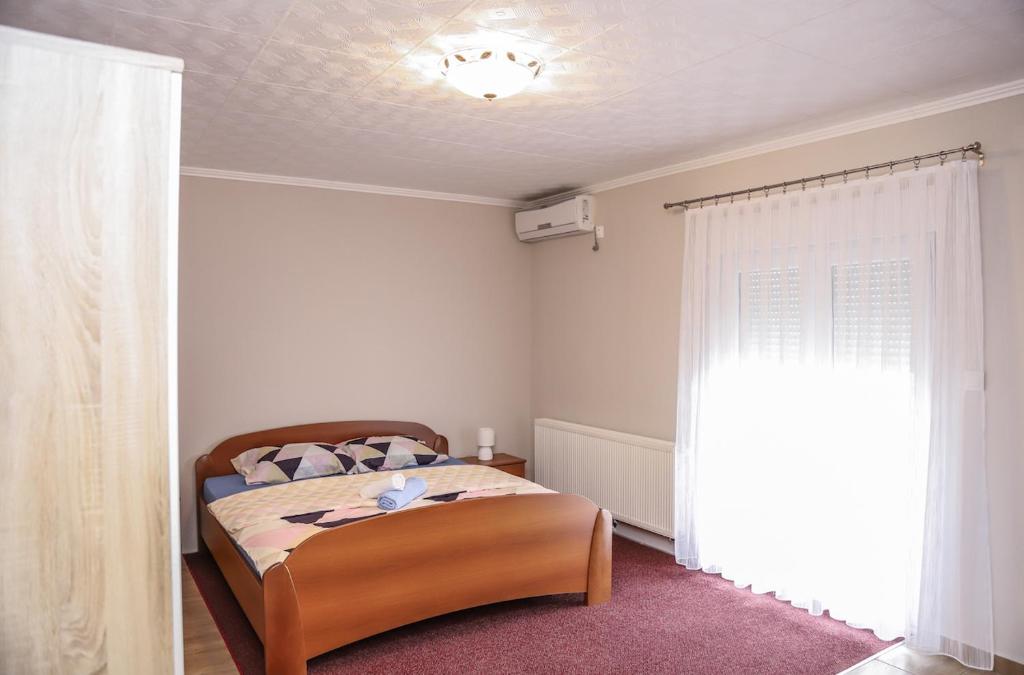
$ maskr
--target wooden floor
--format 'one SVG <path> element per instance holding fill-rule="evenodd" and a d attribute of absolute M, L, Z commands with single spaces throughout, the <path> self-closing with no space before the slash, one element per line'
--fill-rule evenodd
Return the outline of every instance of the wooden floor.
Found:
<path fill-rule="evenodd" d="M 189 675 L 237 675 L 238 671 L 205 604 L 184 561 L 182 567 L 182 591 L 184 642 L 184 660 L 185 672 Z"/>
<path fill-rule="evenodd" d="M 237 671 L 211 616 L 185 564 L 182 575 L 185 654 L 185 672 L 189 675 L 234 675 Z M 989 672 L 966 668 L 954 660 L 947 657 L 917 655 L 901 645 L 876 655 L 871 661 L 845 671 L 843 675 L 956 675 L 979 674 Z M 1019 675 L 1018 671 L 997 669 L 998 675 Z"/>

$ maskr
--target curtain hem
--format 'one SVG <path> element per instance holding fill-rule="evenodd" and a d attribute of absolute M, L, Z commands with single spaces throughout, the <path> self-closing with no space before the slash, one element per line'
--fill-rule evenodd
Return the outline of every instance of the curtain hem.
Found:
<path fill-rule="evenodd" d="M 742 585 L 729 578 L 721 571 L 710 571 L 697 566 L 686 565 L 677 559 L 677 563 L 688 571 L 692 571 L 710 575 L 718 576 L 724 580 L 730 582 L 736 589 L 748 592 L 754 595 L 766 595 L 771 594 L 776 601 L 788 604 L 797 609 L 804 611 L 813 616 L 823 616 L 825 612 L 829 612 L 828 619 L 842 623 L 854 629 L 870 631 L 875 637 L 885 642 L 892 642 L 898 640 L 908 640 L 904 634 L 898 633 L 891 637 L 886 637 L 868 625 L 860 625 L 832 616 L 830 608 L 822 606 L 821 611 L 816 613 L 811 607 L 806 607 L 791 600 L 779 598 L 775 589 L 768 589 L 761 592 L 751 590 L 752 584 Z M 964 663 L 952 655 L 945 654 L 961 663 Z"/>

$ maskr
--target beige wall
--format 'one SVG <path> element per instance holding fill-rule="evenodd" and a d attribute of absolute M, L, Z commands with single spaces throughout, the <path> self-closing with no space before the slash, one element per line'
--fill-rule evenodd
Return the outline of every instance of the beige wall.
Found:
<path fill-rule="evenodd" d="M 683 235 L 681 213 L 665 213 L 662 203 L 936 150 L 980 140 L 987 154 L 980 176 L 980 190 L 985 290 L 988 415 L 987 421 L 997 652 L 1024 663 L 1024 341 L 1024 96 L 658 179 L 602 193 L 597 198 L 598 220 L 608 231 L 598 255 L 581 239 L 556 240 L 536 247 L 533 268 L 534 375 L 532 385 L 534 414 L 667 439 L 674 436 L 677 346 Z"/>
<path fill-rule="evenodd" d="M 510 209 L 459 203 L 200 178 L 183 178 L 181 189 L 180 312 L 180 424 L 183 549 L 195 550 L 194 459 L 228 436 L 265 428 L 314 421 L 381 418 L 420 421 L 449 437 L 455 454 L 473 452 L 477 426 L 494 426 L 500 450 L 528 454 L 531 448 L 530 397 L 530 252 L 513 235 Z"/>

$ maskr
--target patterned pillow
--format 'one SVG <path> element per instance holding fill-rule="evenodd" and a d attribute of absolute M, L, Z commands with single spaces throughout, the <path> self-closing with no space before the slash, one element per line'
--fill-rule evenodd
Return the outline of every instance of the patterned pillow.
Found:
<path fill-rule="evenodd" d="M 375 471 L 397 469 L 410 466 L 422 466 L 442 462 L 448 459 L 447 455 L 437 453 L 411 436 L 383 436 L 359 438 L 350 440 L 339 446 L 337 453 L 349 455 L 355 463 L 355 468 L 348 473 L 366 473 Z"/>
<path fill-rule="evenodd" d="M 355 467 L 355 461 L 350 457 L 345 457 L 336 453 L 337 446 L 325 443 L 296 443 L 280 446 L 268 446 L 250 449 L 240 454 L 231 461 L 237 472 L 244 476 L 247 484 L 283 483 L 301 479 L 347 473 Z"/>

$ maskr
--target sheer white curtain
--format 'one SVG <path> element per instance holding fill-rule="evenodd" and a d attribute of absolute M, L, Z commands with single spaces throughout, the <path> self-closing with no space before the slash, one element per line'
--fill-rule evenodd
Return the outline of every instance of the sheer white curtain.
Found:
<path fill-rule="evenodd" d="M 758 593 L 769 592 L 800 607 L 870 629 L 884 639 L 905 636 L 909 645 L 925 652 L 946 653 L 973 667 L 992 668 L 992 602 L 985 470 L 981 268 L 975 161 L 955 160 L 940 166 L 688 211 L 686 221 L 676 452 L 676 555 L 681 565 L 721 575 Z"/>

